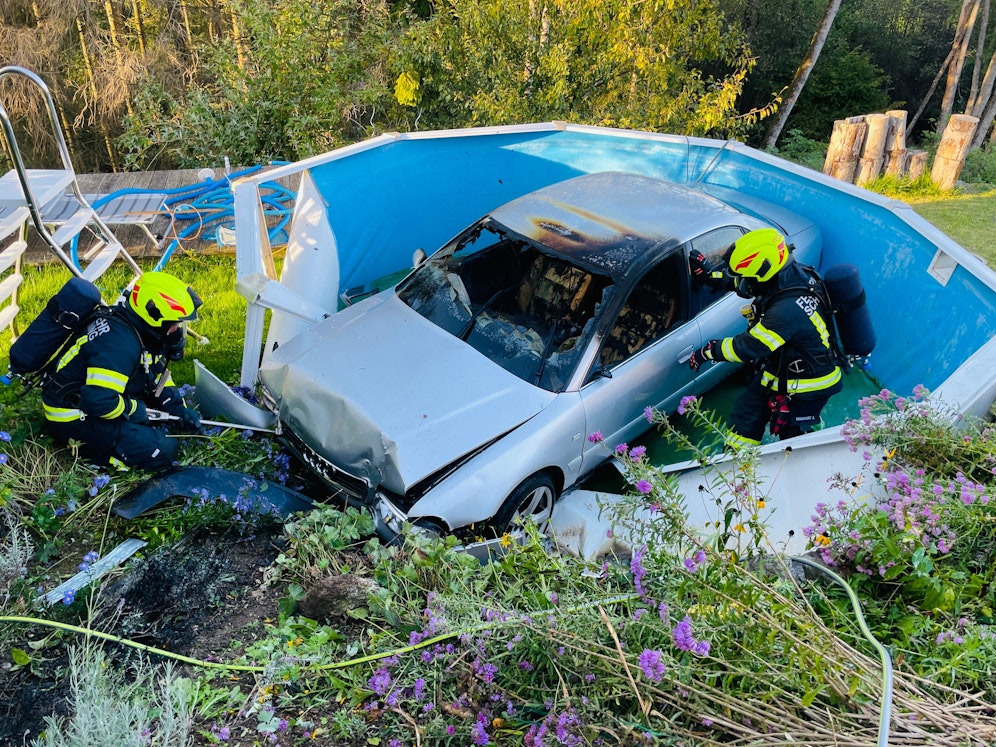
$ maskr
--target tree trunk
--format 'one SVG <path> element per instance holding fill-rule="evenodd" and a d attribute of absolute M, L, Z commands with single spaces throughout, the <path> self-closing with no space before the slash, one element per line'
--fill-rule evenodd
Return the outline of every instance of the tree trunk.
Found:
<path fill-rule="evenodd" d="M 84 27 L 81 20 L 77 17 L 76 24 L 88 84 L 95 107 L 98 99 L 96 83 L 96 78 L 85 35 Z M 97 116 L 95 124 L 102 135 L 107 152 L 112 171 L 117 171 L 115 152 L 107 129 Z"/>
<path fill-rule="evenodd" d="M 829 0 L 821 22 L 812 39 L 809 51 L 797 70 L 791 84 L 787 95 L 768 128 L 763 141 L 762 147 L 767 149 L 773 147 L 777 141 L 795 104 L 800 96 L 808 78 L 819 57 L 840 7 L 841 0 Z"/>
<path fill-rule="evenodd" d="M 953 55 L 948 70 L 946 85 L 937 126 L 938 135 L 943 132 L 952 113 L 955 96 L 970 43 L 972 33 L 978 14 L 980 0 L 964 0 L 952 48 Z"/>
<path fill-rule="evenodd" d="M 965 161 L 965 156 L 974 135 L 978 122 L 977 118 L 965 115 L 953 115 L 945 129 L 937 150 L 931 172 L 931 180 L 939 187 L 944 190 L 949 190 L 954 187 Z"/>
<path fill-rule="evenodd" d="M 990 0 L 981 0 L 980 12 L 981 20 L 979 24 L 979 32 L 977 40 L 975 57 L 971 82 L 971 86 L 965 113 L 974 116 L 978 116 L 971 111 L 980 97 L 980 80 L 982 64 L 984 59 L 987 26 L 989 22 Z"/>
<path fill-rule="evenodd" d="M 144 25 L 142 21 L 141 12 L 139 5 L 139 0 L 131 0 L 132 14 L 132 19 L 139 47 L 140 54 L 143 59 L 146 57 L 146 46 Z"/>
<path fill-rule="evenodd" d="M 824 166 L 823 173 L 846 182 L 853 183 L 858 164 L 858 160 L 868 127 L 863 117 L 855 117 L 847 119 L 835 121 Z"/>
<path fill-rule="evenodd" d="M 954 54 L 954 50 L 952 47 L 931 84 L 918 109 L 908 123 L 908 129 L 912 130 L 918 120 L 925 110 L 938 85 L 940 80 L 944 75 L 951 63 Z"/>

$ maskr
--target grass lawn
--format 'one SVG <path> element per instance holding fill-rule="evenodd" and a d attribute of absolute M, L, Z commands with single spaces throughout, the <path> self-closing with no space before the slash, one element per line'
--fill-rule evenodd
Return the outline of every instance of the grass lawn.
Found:
<path fill-rule="evenodd" d="M 981 257 L 990 267 L 996 267 L 996 242 L 993 237 L 996 232 L 996 190 L 984 193 L 959 195 L 948 197 L 917 200 L 911 199 L 906 200 L 916 212 L 941 230 L 962 246 Z"/>

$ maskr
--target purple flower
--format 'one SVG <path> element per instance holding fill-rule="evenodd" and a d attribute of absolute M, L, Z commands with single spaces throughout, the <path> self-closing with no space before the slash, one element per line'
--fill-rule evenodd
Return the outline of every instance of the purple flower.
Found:
<path fill-rule="evenodd" d="M 636 486 L 637 491 L 645 495 L 650 493 L 653 489 L 653 485 L 648 481 L 644 479 L 641 479 Z"/>
<path fill-rule="evenodd" d="M 604 439 L 603 434 L 599 431 L 595 431 L 588 435 L 588 441 L 592 443 L 601 443 Z"/>
<path fill-rule="evenodd" d="M 490 739 L 486 729 L 488 718 L 483 712 L 478 714 L 477 721 L 471 729 L 471 735 L 474 745 L 482 746 L 490 744 Z"/>
<path fill-rule="evenodd" d="M 619 443 L 615 448 L 615 453 L 621 456 L 625 455 L 629 449 L 628 444 L 624 443 Z"/>
<path fill-rule="evenodd" d="M 228 726 L 219 727 L 215 724 L 212 724 L 211 733 L 220 741 L 227 741 L 230 737 L 230 730 Z"/>
<path fill-rule="evenodd" d="M 646 446 L 641 445 L 631 448 L 629 454 L 630 458 L 635 462 L 639 462 L 644 455 L 645 455 L 647 450 Z"/>
<path fill-rule="evenodd" d="M 647 572 L 642 563 L 642 559 L 646 548 L 638 548 L 633 553 L 631 560 L 631 571 L 633 575 L 635 589 L 641 596 L 645 596 L 643 588 L 643 580 Z"/>
<path fill-rule="evenodd" d="M 672 632 L 672 639 L 675 647 L 682 651 L 693 653 L 700 656 L 704 656 L 708 654 L 710 649 L 710 644 L 706 641 L 698 641 L 693 637 L 690 616 L 686 616 L 674 628 Z"/>
<path fill-rule="evenodd" d="M 680 415 L 684 415 L 689 408 L 694 405 L 697 399 L 693 394 L 682 397 L 676 412 Z"/>
<path fill-rule="evenodd" d="M 0 431 L 0 441 L 5 442 L 10 442 L 11 440 L 11 436 L 8 432 L 2 431 Z"/>
<path fill-rule="evenodd" d="M 65 591 L 63 596 L 62 601 L 64 605 L 70 605 L 74 602 L 75 596 L 75 590 L 70 589 Z"/>
<path fill-rule="evenodd" d="M 390 672 L 384 668 L 380 668 L 369 678 L 368 683 L 369 689 L 379 696 L 384 696 L 390 688 L 392 680 Z"/>
<path fill-rule="evenodd" d="M 644 416 L 647 421 L 652 424 L 654 420 L 654 412 L 653 408 L 647 406 L 644 411 Z"/>
<path fill-rule="evenodd" d="M 639 658 L 639 664 L 644 676 L 654 682 L 660 682 L 666 671 L 666 668 L 662 660 L 662 654 L 659 650 L 644 649 Z"/>

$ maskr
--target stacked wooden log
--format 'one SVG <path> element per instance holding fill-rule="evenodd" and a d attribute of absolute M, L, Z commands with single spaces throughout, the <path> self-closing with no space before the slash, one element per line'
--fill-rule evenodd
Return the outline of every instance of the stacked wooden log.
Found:
<path fill-rule="evenodd" d="M 925 172 L 928 160 L 927 150 L 906 150 L 906 111 L 895 110 L 886 112 L 852 117 L 835 122 L 823 170 L 825 174 L 862 186 L 884 173 L 890 176 L 917 179 Z M 954 115 L 950 119 L 941 139 L 931 172 L 931 180 L 944 190 L 953 188 L 961 171 L 979 119 L 966 115 Z"/>

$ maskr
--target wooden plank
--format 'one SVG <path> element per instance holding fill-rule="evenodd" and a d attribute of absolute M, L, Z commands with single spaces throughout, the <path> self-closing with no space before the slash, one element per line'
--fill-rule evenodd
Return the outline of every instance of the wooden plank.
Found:
<path fill-rule="evenodd" d="M 147 544 L 145 541 L 135 538 L 129 538 L 114 548 L 108 553 L 89 566 L 55 588 L 35 599 L 36 603 L 50 605 L 62 601 L 66 592 L 75 593 L 90 583 L 100 578 L 114 568 L 122 563 Z"/>

